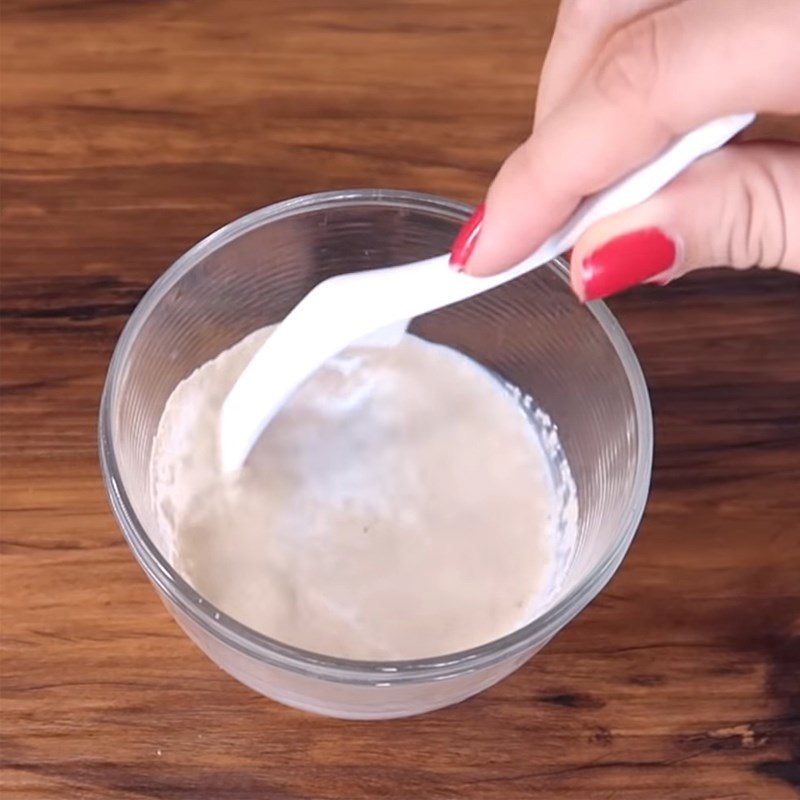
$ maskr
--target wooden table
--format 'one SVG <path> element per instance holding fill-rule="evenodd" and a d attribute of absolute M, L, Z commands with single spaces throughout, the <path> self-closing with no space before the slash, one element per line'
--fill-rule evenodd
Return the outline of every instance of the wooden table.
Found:
<path fill-rule="evenodd" d="M 605 798 L 682 800 L 797 797 L 800 764 L 800 280 L 775 274 L 704 274 L 669 288 L 638 290 L 612 302 L 644 363 L 655 408 L 657 443 L 652 498 L 631 555 L 607 591 L 545 651 L 508 680 L 469 702 L 420 718 L 368 725 L 316 718 L 264 700 L 217 670 L 178 630 L 130 555 L 107 506 L 94 444 L 99 394 L 114 341 L 143 291 L 176 257 L 208 232 L 245 212 L 288 196 L 351 185 L 411 188 L 477 201 L 503 156 L 526 134 L 528 111 L 555 12 L 546 0 L 308 0 L 6 0 L 3 16 L 2 381 L 2 779 L 9 798 L 321 798 Z"/>

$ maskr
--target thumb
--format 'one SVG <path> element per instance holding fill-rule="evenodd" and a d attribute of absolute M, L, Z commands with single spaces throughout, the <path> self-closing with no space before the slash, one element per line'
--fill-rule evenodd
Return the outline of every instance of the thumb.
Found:
<path fill-rule="evenodd" d="M 740 269 L 752 267 L 778 268 L 800 272 L 800 145 L 773 142 L 732 145 L 697 162 L 655 196 L 639 206 L 596 223 L 580 238 L 571 255 L 571 281 L 576 294 L 583 300 L 600 299 L 644 282 L 666 283 L 696 268 L 725 265 Z"/>

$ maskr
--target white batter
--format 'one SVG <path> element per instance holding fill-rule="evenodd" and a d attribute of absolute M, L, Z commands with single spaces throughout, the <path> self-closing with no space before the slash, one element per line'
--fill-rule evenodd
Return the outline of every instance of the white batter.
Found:
<path fill-rule="evenodd" d="M 402 660 L 446 654 L 488 642 L 528 622 L 541 598 L 553 564 L 554 493 L 538 438 L 519 405 L 488 372 L 458 353 L 407 335 L 398 348 L 353 350 L 335 359 L 306 383 L 266 430 L 239 476 L 223 478 L 219 465 L 218 420 L 222 399 L 269 331 L 263 329 L 199 368 L 177 387 L 167 403 L 156 437 L 152 466 L 153 492 L 158 514 L 172 544 L 173 564 L 198 591 L 226 614 L 275 639 L 322 654 L 359 659 Z"/>

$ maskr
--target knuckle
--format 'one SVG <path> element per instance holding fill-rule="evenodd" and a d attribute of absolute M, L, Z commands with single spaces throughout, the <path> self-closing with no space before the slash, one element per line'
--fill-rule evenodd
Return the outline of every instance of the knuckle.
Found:
<path fill-rule="evenodd" d="M 721 228 L 727 232 L 726 258 L 729 265 L 739 269 L 754 267 L 777 267 L 783 265 L 787 249 L 786 211 L 779 179 L 770 161 L 745 145 L 736 149 L 731 167 L 736 176 L 737 192 L 729 194 L 730 202 L 724 212 L 724 224 Z"/>
<path fill-rule="evenodd" d="M 603 98 L 617 106 L 643 105 L 649 102 L 658 88 L 665 65 L 664 60 L 667 51 L 664 41 L 666 34 L 662 16 L 658 14 L 649 14 L 617 30 L 602 48 L 593 77 L 596 90 Z"/>

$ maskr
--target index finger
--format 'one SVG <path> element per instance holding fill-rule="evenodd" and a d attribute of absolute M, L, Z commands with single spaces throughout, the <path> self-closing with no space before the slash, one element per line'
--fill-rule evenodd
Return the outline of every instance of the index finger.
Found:
<path fill-rule="evenodd" d="M 606 38 L 616 29 L 642 15 L 681 0 L 616 0 L 610 3 L 593 0 L 561 0 L 555 26 L 542 71 L 536 102 L 536 124 L 540 123 L 556 106 L 563 102 L 596 57 Z"/>

